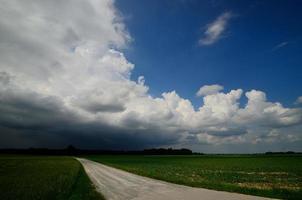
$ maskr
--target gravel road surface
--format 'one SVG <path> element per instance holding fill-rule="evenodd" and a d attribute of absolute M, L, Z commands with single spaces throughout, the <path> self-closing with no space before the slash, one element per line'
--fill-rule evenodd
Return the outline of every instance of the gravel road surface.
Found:
<path fill-rule="evenodd" d="M 80 158 L 76 158 L 82 163 L 86 172 L 96 187 L 98 191 L 102 193 L 107 200 L 253 200 L 268 199 L 266 198 L 234 193 L 210 190 L 201 188 L 196 188 L 174 184 L 141 176 L 137 175 L 114 168 L 89 160 Z"/>

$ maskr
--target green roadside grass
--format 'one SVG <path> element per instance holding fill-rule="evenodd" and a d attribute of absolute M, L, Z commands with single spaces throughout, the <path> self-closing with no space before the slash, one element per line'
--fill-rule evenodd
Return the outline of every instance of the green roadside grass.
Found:
<path fill-rule="evenodd" d="M 178 184 L 224 191 L 234 192 L 253 195 L 284 199 L 302 199 L 302 156 L 282 155 L 277 156 L 275 155 L 270 156 L 264 155 L 225 155 L 187 156 L 135 156 L 123 155 L 119 156 L 115 155 L 111 156 L 88 156 L 87 158 L 107 165 L 137 174 Z"/>
<path fill-rule="evenodd" d="M 48 200 L 102 200 L 104 199 L 95 189 L 89 179 L 80 163 L 72 157 L 39 156 L 22 156 L 0 155 L 0 199 L 3 200 Z"/>

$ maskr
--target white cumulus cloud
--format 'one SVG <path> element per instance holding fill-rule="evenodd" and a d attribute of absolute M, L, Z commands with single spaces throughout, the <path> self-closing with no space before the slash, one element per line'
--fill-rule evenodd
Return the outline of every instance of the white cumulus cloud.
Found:
<path fill-rule="evenodd" d="M 210 45 L 218 41 L 222 36 L 228 25 L 229 21 L 233 16 L 234 15 L 230 12 L 224 12 L 214 20 L 214 21 L 207 25 L 206 29 L 203 36 L 199 41 L 199 44 L 202 45 Z"/>
<path fill-rule="evenodd" d="M 214 94 L 219 92 L 219 91 L 223 90 L 223 86 L 216 84 L 212 85 L 205 85 L 200 88 L 196 94 L 196 95 L 200 97 L 200 96 L 204 96 Z"/>
<path fill-rule="evenodd" d="M 295 102 L 295 104 L 302 104 L 302 96 L 299 96 Z"/>

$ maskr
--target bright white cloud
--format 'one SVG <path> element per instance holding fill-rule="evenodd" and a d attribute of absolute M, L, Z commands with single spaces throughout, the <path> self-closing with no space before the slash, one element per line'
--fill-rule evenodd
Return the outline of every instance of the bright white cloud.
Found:
<path fill-rule="evenodd" d="M 223 86 L 215 84 L 213 85 L 205 85 L 200 88 L 196 94 L 198 97 L 203 96 L 214 94 L 218 93 L 219 91 L 223 90 Z"/>
<path fill-rule="evenodd" d="M 300 96 L 300 98 L 299 96 L 295 102 L 295 104 L 302 104 L 302 96 Z"/>
<path fill-rule="evenodd" d="M 145 78 L 141 75 L 136 82 L 130 79 L 134 65 L 127 60 L 122 51 L 131 39 L 112 1 L 108 0 L 32 1 L 16 1 L 12 0 L 3 2 L 0 6 L 0 114 L 1 128 L 14 135 L 1 135 L 2 141 L 6 141 L 18 133 L 20 134 L 18 142 L 27 143 L 30 137 L 24 138 L 24 134 L 43 130 L 41 134 L 51 137 L 69 137 L 77 135 L 97 138 L 90 141 L 90 144 L 99 141 L 96 145 L 120 146 L 126 143 L 133 146 L 138 145 L 153 145 L 180 144 L 189 141 L 194 142 L 220 144 L 235 142 L 240 143 L 256 141 L 269 141 L 264 136 L 276 138 L 271 132 L 275 130 L 280 134 L 285 134 L 295 126 L 301 126 L 302 112 L 299 108 L 285 108 L 281 104 L 267 101 L 265 92 L 252 90 L 245 93 L 249 103 L 244 107 L 240 107 L 239 102 L 243 92 L 242 88 L 221 93 L 223 86 L 217 85 L 208 85 L 201 87 L 197 94 L 203 98 L 203 104 L 196 111 L 190 100 L 182 98 L 175 91 L 163 93 L 161 97 L 152 97 L 148 92 L 149 88 L 145 83 Z M 208 36 L 213 41 L 220 37 L 231 15 L 226 13 L 221 16 L 209 27 Z M 295 141 L 300 140 L 299 131 L 291 133 Z M 80 138 L 79 143 L 84 141 Z"/>
<path fill-rule="evenodd" d="M 219 16 L 214 21 L 207 25 L 206 29 L 203 36 L 199 41 L 199 44 L 202 45 L 210 45 L 218 41 L 222 36 L 228 25 L 229 21 L 233 16 L 234 15 L 230 12 L 224 12 Z"/>

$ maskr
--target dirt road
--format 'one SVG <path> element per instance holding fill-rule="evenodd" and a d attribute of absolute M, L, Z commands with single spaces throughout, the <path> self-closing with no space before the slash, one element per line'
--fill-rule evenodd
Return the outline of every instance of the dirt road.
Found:
<path fill-rule="evenodd" d="M 225 200 L 223 199 L 232 200 L 255 200 L 266 199 L 266 198 L 219 191 L 191 187 L 179 185 L 144 177 L 113 168 L 87 159 L 78 158 L 84 167 L 86 172 L 98 190 L 104 195 L 107 200 Z"/>

